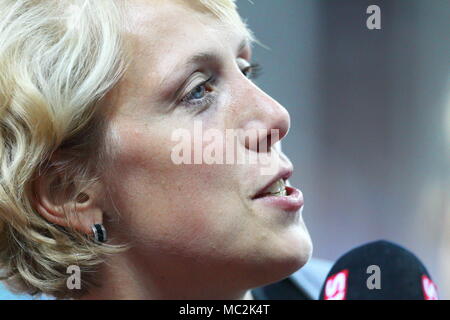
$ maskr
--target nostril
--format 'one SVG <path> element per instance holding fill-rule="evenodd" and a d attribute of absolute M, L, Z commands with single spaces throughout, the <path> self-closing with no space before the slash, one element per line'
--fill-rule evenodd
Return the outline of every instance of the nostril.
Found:
<path fill-rule="evenodd" d="M 272 144 L 272 139 L 273 141 L 272 134 L 268 134 L 264 139 L 262 139 L 258 145 L 258 152 L 263 152 L 267 153 L 270 152 Z"/>
<path fill-rule="evenodd" d="M 272 136 L 273 135 L 269 134 L 262 137 L 256 141 L 256 151 L 259 152 L 269 153 L 271 151 L 273 143 L 273 141 L 277 140 L 277 138 Z"/>
<path fill-rule="evenodd" d="M 267 153 L 271 151 L 272 146 L 280 140 L 281 133 L 279 129 L 273 129 L 269 130 L 265 129 L 261 129 L 255 130 L 256 129 L 251 129 L 246 131 L 242 134 L 244 143 L 246 149 L 253 150 L 257 152 L 263 152 Z"/>

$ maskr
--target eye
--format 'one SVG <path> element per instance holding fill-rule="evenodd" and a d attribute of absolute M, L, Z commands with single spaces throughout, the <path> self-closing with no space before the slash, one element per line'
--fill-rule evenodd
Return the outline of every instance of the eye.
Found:
<path fill-rule="evenodd" d="M 242 71 L 244 75 L 250 79 L 255 79 L 259 77 L 261 75 L 262 71 L 262 67 L 261 65 L 257 63 L 253 63 Z"/>
<path fill-rule="evenodd" d="M 212 91 L 214 91 L 213 84 L 212 84 L 214 80 L 212 75 L 208 80 L 204 81 L 198 85 L 193 89 L 182 99 L 182 103 L 186 106 L 204 106 L 212 103 L 214 99 L 214 95 Z"/>
<path fill-rule="evenodd" d="M 195 100 L 202 99 L 205 95 L 207 91 L 206 84 L 207 83 L 203 83 L 199 85 L 190 92 L 187 97 L 188 100 Z"/>
<path fill-rule="evenodd" d="M 262 67 L 259 63 L 253 62 L 255 63 L 250 63 L 247 61 L 241 58 L 238 59 L 238 64 L 242 72 L 247 78 L 251 79 L 255 79 L 259 77 L 261 75 L 262 71 Z"/>

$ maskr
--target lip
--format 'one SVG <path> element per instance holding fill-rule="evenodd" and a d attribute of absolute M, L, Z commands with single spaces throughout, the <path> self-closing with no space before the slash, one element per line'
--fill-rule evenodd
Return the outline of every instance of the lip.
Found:
<path fill-rule="evenodd" d="M 252 198 L 252 200 L 258 199 L 265 193 L 266 193 L 270 186 L 274 183 L 280 179 L 282 179 L 286 181 L 292 176 L 293 172 L 293 168 L 292 167 L 288 167 L 280 170 L 277 175 L 276 175 L 261 188 Z"/>
<path fill-rule="evenodd" d="M 272 184 L 278 180 L 282 179 L 286 181 L 290 178 L 293 173 L 293 167 L 289 167 L 283 169 L 275 176 L 262 188 L 252 197 L 252 200 L 262 203 L 269 206 L 281 209 L 288 212 L 297 211 L 304 205 L 304 201 L 302 192 L 298 189 L 291 186 L 286 186 L 286 196 L 274 196 L 270 195 L 262 196 Z"/>
<path fill-rule="evenodd" d="M 287 196 L 267 196 L 256 198 L 253 201 L 259 202 L 271 207 L 278 208 L 285 211 L 290 212 L 295 212 L 299 210 L 304 204 L 304 200 L 302 192 L 298 189 L 293 187 L 286 186 Z"/>

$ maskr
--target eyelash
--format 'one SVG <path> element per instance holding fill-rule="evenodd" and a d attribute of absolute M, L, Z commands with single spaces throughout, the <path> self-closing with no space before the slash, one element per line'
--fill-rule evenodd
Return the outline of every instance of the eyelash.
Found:
<path fill-rule="evenodd" d="M 250 69 L 251 71 L 251 76 L 248 78 L 251 79 L 255 79 L 259 77 L 262 73 L 262 67 L 259 63 L 255 62 L 251 64 L 246 68 L 244 69 Z"/>
<path fill-rule="evenodd" d="M 186 95 L 182 100 L 183 104 L 188 107 L 198 107 L 207 106 L 213 103 L 216 97 L 216 95 L 210 92 L 210 87 L 212 87 L 215 79 L 212 75 L 210 78 L 204 81 L 197 86 Z M 247 67 L 242 70 L 243 74 L 245 70 L 250 70 L 250 75 L 245 75 L 250 79 L 256 79 L 261 75 L 262 71 L 262 66 L 258 63 L 252 63 Z M 198 99 L 188 99 L 194 91 L 203 86 L 208 86 L 206 93 L 204 98 Z"/>

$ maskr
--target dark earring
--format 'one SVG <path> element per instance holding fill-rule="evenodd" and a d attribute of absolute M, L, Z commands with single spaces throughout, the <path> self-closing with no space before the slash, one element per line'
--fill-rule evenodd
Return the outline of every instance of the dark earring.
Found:
<path fill-rule="evenodd" d="M 103 243 L 107 241 L 107 234 L 105 229 L 103 225 L 101 224 L 94 224 L 93 226 L 92 224 L 92 229 L 95 241 L 101 243 Z"/>

